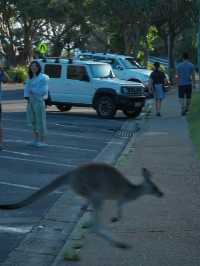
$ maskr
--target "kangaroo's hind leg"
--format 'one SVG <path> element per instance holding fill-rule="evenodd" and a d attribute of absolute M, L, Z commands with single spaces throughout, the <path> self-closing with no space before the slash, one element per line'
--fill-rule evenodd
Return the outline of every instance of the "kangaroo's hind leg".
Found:
<path fill-rule="evenodd" d="M 93 231 L 98 235 L 107 241 L 112 245 L 116 247 L 126 249 L 126 248 L 130 248 L 130 246 L 116 239 L 111 235 L 109 231 L 102 226 L 100 222 L 100 215 L 103 203 L 103 201 L 99 198 L 95 198 L 92 202 L 92 203 L 94 210 L 94 220 Z"/>
<path fill-rule="evenodd" d="M 111 222 L 117 222 L 121 220 L 123 215 L 123 207 L 126 202 L 125 200 L 121 199 L 120 198 L 117 202 L 116 206 L 117 208 L 116 216 L 115 216 L 111 218 Z"/>

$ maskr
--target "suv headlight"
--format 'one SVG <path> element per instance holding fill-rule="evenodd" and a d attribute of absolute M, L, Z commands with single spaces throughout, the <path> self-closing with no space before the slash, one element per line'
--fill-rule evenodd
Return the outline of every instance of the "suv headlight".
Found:
<path fill-rule="evenodd" d="M 145 87 L 148 87 L 149 81 L 150 80 L 146 80 L 142 82 Z"/>
<path fill-rule="evenodd" d="M 121 89 L 121 93 L 124 94 L 128 94 L 128 88 L 127 87 L 123 87 L 122 85 Z"/>

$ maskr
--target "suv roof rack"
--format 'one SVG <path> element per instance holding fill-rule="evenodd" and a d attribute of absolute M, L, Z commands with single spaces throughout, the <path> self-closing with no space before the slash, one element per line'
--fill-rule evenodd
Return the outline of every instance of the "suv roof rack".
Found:
<path fill-rule="evenodd" d="M 51 59 L 49 60 L 54 60 L 55 63 L 59 63 L 61 59 L 63 59 L 67 60 L 67 58 L 55 57 L 45 57 L 40 59 L 44 62 L 48 62 L 46 61 L 48 60 Z"/>

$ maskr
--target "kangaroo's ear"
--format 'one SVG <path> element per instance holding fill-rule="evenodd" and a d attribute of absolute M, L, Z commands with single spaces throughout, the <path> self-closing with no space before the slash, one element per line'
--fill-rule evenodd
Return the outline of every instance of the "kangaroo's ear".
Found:
<path fill-rule="evenodd" d="M 151 180 L 151 176 L 152 176 L 150 171 L 147 169 L 146 168 L 142 168 L 142 174 L 144 178 L 149 180 L 150 178 Z"/>

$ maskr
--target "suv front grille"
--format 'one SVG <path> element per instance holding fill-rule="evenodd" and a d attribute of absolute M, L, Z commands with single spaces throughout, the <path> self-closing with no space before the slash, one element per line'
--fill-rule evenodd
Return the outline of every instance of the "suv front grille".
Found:
<path fill-rule="evenodd" d="M 137 86 L 131 87 L 126 86 L 122 87 L 122 93 L 126 95 L 126 96 L 133 97 L 139 97 L 144 96 L 144 90 L 143 86 L 141 86 L 135 87 Z"/>

